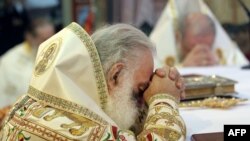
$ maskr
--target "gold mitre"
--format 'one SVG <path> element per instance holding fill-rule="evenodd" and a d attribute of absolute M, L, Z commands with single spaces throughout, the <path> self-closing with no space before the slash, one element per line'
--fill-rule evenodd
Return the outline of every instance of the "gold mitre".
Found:
<path fill-rule="evenodd" d="M 89 110 L 94 111 L 103 117 L 107 117 L 102 109 L 105 107 L 108 91 L 102 67 L 97 50 L 89 35 L 76 23 L 71 23 L 71 24 L 56 34 L 40 45 L 36 59 L 35 68 L 34 68 L 28 92 L 29 96 L 47 105 L 71 112 L 79 113 L 84 112 L 82 107 L 88 107 Z"/>

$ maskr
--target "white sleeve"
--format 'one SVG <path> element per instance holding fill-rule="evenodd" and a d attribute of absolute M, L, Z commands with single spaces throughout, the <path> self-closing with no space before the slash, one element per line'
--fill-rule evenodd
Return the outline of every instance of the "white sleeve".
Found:
<path fill-rule="evenodd" d="M 12 83 L 9 79 L 10 75 L 9 77 L 9 72 L 7 66 L 4 64 L 7 62 L 3 62 L 3 59 L 0 59 L 0 108 L 2 108 L 6 106 L 10 105 L 10 104 L 12 101 L 12 96 L 14 92 L 15 94 L 16 89 Z M 18 81 L 17 79 L 16 81 Z"/>

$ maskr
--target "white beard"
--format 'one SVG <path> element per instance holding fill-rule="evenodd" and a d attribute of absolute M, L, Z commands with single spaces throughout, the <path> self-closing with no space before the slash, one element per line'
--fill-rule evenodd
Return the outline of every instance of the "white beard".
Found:
<path fill-rule="evenodd" d="M 133 94 L 132 85 L 132 81 L 126 80 L 121 87 L 114 90 L 113 94 L 108 99 L 107 107 L 105 111 L 115 122 L 121 129 L 128 129 L 134 124 L 136 119 L 138 116 L 138 108 L 136 102 L 133 98 Z"/>

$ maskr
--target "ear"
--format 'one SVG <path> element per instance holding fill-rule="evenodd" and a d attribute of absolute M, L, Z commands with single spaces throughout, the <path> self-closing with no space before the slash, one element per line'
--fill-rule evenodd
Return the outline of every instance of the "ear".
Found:
<path fill-rule="evenodd" d="M 120 76 L 121 76 L 120 74 L 122 70 L 125 66 L 124 63 L 115 63 L 110 69 L 107 75 L 107 81 L 108 89 L 110 90 L 112 89 L 119 84 L 120 80 Z"/>

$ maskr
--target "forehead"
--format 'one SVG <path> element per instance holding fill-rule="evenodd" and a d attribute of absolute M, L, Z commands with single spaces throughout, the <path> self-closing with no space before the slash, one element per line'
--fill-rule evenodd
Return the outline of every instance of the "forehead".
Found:
<path fill-rule="evenodd" d="M 201 14 L 195 13 L 197 14 L 192 14 L 188 16 L 185 22 L 186 26 L 185 24 L 185 31 L 189 33 L 190 34 L 196 35 L 200 35 L 213 34 L 213 23 L 212 19 L 210 19 L 207 15 Z"/>
<path fill-rule="evenodd" d="M 145 52 L 144 50 L 140 56 L 140 59 L 138 61 L 135 72 L 134 77 L 135 83 L 148 83 L 150 80 L 150 78 L 153 72 L 154 63 L 153 60 L 153 55 L 151 51 L 150 50 L 146 50 Z"/>

